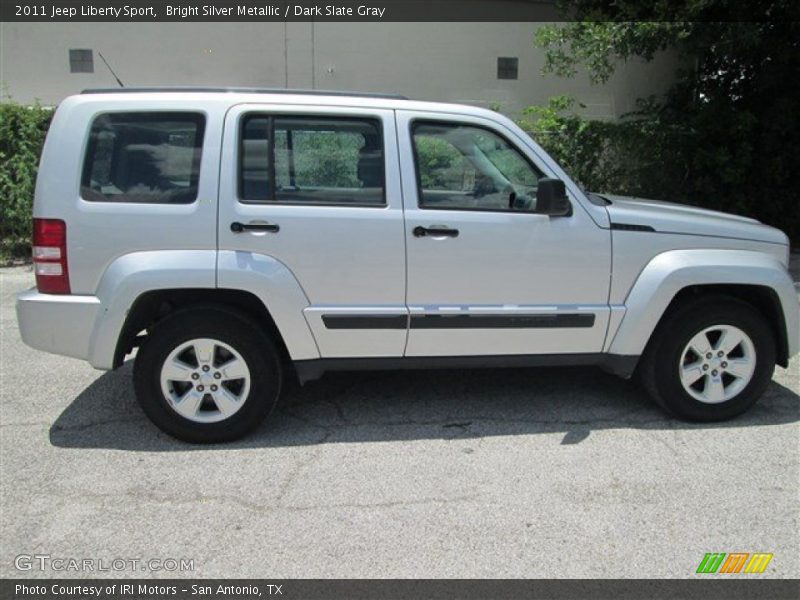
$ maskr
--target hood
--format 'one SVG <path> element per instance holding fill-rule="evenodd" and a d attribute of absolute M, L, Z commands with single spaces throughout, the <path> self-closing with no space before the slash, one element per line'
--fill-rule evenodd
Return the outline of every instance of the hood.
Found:
<path fill-rule="evenodd" d="M 613 226 L 622 229 L 628 226 L 652 228 L 655 232 L 720 237 L 788 245 L 788 238 L 782 231 L 763 224 L 754 219 L 721 212 L 668 202 L 605 194 L 599 195 L 608 201 L 607 209 Z"/>

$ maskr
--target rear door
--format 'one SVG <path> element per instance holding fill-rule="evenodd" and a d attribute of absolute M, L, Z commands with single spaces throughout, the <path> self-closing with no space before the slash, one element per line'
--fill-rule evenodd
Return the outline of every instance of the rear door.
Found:
<path fill-rule="evenodd" d="M 219 201 L 219 251 L 233 251 L 245 269 L 250 255 L 263 253 L 281 262 L 293 273 L 306 295 L 310 306 L 304 312 L 322 357 L 401 356 L 405 347 L 408 311 L 405 305 L 405 257 L 403 216 L 394 111 L 332 107 L 247 104 L 231 108 L 225 122 Z"/>

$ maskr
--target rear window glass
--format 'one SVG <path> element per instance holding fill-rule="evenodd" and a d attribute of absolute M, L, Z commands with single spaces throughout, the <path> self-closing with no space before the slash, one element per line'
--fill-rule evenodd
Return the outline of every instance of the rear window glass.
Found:
<path fill-rule="evenodd" d="M 93 121 L 82 175 L 81 194 L 84 200 L 107 202 L 185 204 L 195 202 L 197 195 L 205 120 L 203 115 L 195 113 L 140 113 L 109 113 L 98 116 Z"/>

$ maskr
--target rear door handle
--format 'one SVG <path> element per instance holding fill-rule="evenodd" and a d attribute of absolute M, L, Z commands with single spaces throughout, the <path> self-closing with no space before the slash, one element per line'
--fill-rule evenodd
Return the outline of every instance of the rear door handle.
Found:
<path fill-rule="evenodd" d="M 418 226 L 413 229 L 412 233 L 416 237 L 458 237 L 460 230 L 437 226 L 426 227 Z"/>
<path fill-rule="evenodd" d="M 279 224 L 261 223 L 249 223 L 231 222 L 230 228 L 233 233 L 240 233 L 246 230 L 251 231 L 263 231 L 277 233 L 280 229 Z"/>

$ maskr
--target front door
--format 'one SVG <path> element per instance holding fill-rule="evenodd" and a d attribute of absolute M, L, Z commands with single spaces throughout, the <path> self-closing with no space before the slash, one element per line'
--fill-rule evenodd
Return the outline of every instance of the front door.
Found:
<path fill-rule="evenodd" d="M 408 282 L 407 302 L 411 317 L 406 356 L 462 356 L 585 353 L 601 352 L 609 316 L 610 232 L 597 226 L 575 198 L 571 198 L 573 209 L 570 216 L 551 217 L 534 213 L 537 182 L 541 176 L 552 176 L 513 130 L 479 117 L 452 117 L 436 113 L 397 111 L 400 152 L 415 159 L 403 165 Z"/>
<path fill-rule="evenodd" d="M 219 199 L 219 251 L 236 253 L 236 261 L 245 269 L 254 255 L 265 255 L 282 263 L 295 277 L 309 301 L 304 314 L 322 357 L 402 356 L 407 334 L 407 310 L 405 306 L 405 264 L 402 201 L 393 110 L 249 104 L 232 108 L 226 117 Z M 226 287 L 220 272 L 219 287 Z"/>

